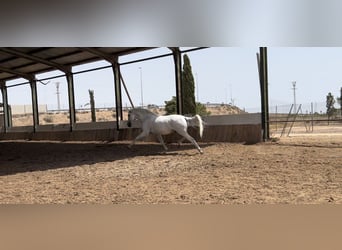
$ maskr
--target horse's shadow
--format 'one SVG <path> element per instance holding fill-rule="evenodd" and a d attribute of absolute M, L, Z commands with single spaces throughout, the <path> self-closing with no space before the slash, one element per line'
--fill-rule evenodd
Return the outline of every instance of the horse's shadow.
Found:
<path fill-rule="evenodd" d="M 158 143 L 146 143 L 144 142 L 135 144 L 132 149 L 128 148 L 129 143 L 125 142 L 49 142 L 16 141 L 12 142 L 0 142 L 0 176 L 9 175 L 28 172 L 41 171 L 64 168 L 110 162 L 142 156 L 163 155 L 184 155 L 186 156 L 200 154 L 192 144 L 183 143 L 179 148 L 177 144 L 168 144 L 169 150 L 165 152 L 162 146 Z M 204 148 L 211 144 L 204 144 L 200 146 Z"/>
<path fill-rule="evenodd" d="M 188 155 L 186 156 L 195 155 L 200 155 L 200 154 L 196 148 L 190 143 L 183 143 L 180 145 L 177 143 L 167 143 L 168 150 L 164 150 L 161 144 L 157 143 L 150 143 L 152 144 L 143 143 L 141 144 L 137 143 L 131 148 L 127 147 L 135 156 L 139 156 L 168 155 L 166 156 L 175 155 Z M 212 145 L 212 143 L 201 143 L 200 145 L 202 149 Z"/>

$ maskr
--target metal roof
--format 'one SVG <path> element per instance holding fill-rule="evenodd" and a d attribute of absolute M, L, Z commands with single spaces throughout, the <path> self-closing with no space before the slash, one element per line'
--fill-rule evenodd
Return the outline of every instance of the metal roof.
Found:
<path fill-rule="evenodd" d="M 63 72 L 67 72 L 71 71 L 71 67 L 82 64 L 102 60 L 112 61 L 116 56 L 120 56 L 145 50 L 154 49 L 150 47 L 99 47 L 97 48 L 89 47 L 22 47 L 8 48 L 0 47 L 0 82 L 20 78 L 31 79 L 34 75 L 54 70 L 59 70 Z"/>

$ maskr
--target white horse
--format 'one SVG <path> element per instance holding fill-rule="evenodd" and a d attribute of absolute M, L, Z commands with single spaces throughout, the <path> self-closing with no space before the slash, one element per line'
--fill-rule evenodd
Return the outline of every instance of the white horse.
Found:
<path fill-rule="evenodd" d="M 162 135 L 166 135 L 171 133 L 175 131 L 183 137 L 179 142 L 179 143 L 185 139 L 189 141 L 197 148 L 200 153 L 203 153 L 202 149 L 199 146 L 195 139 L 187 133 L 187 126 L 195 126 L 199 127 L 199 134 L 201 138 L 203 134 L 203 122 L 200 116 L 196 115 L 192 117 L 186 117 L 182 115 L 165 115 L 159 116 L 152 112 L 146 109 L 138 108 L 134 108 L 129 111 L 128 116 L 128 121 L 127 125 L 130 127 L 133 120 L 137 119 L 142 122 L 142 131 L 132 142 L 129 147 L 133 146 L 137 140 L 140 140 L 146 137 L 151 133 L 156 135 L 158 139 L 163 146 L 165 150 L 169 150 L 168 149 L 163 140 Z"/>

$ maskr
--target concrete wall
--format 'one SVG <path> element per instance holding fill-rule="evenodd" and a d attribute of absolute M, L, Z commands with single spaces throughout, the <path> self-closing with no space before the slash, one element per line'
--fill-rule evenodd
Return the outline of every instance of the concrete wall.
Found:
<path fill-rule="evenodd" d="M 236 125 L 257 124 L 261 124 L 261 114 L 259 113 L 255 113 L 253 114 L 249 114 L 219 115 L 215 115 L 207 116 L 203 117 L 203 121 L 209 125 Z"/>
<path fill-rule="evenodd" d="M 40 140 L 69 141 L 104 141 L 131 140 L 137 136 L 141 131 L 138 121 L 134 123 L 132 128 L 127 128 L 127 124 L 124 120 L 121 125 L 123 129 L 117 130 L 115 122 L 80 123 L 76 125 L 74 131 L 70 132 L 69 124 L 47 125 L 40 125 L 34 134 L 32 126 L 22 127 L 14 127 L 9 129 L 7 133 L 0 133 L 0 139 L 15 140 L 19 139 Z M 189 134 L 194 137 L 197 141 L 204 142 L 244 142 L 250 144 L 262 141 L 260 114 L 245 114 L 243 115 L 210 116 L 202 118 L 206 123 L 203 134 L 203 138 L 199 138 L 198 131 L 196 128 L 188 128 Z M 166 142 L 175 142 L 181 138 L 175 133 L 164 137 Z M 155 136 L 150 135 L 147 141 L 156 141 Z"/>

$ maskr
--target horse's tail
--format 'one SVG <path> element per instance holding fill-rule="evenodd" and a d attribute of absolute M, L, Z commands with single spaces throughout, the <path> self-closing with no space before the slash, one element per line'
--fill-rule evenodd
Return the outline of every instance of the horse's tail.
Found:
<path fill-rule="evenodd" d="M 203 122 L 201 117 L 197 114 L 194 116 L 197 118 L 199 130 L 199 134 L 202 139 L 203 133 Z"/>
<path fill-rule="evenodd" d="M 203 124 L 202 117 L 201 119 L 200 115 L 196 114 L 195 116 L 188 118 L 186 116 L 186 120 L 190 121 L 189 125 L 191 126 L 195 126 L 199 127 L 199 134 L 202 139 L 204 126 Z M 194 120 L 196 120 L 195 124 L 194 122 L 193 124 Z"/>

